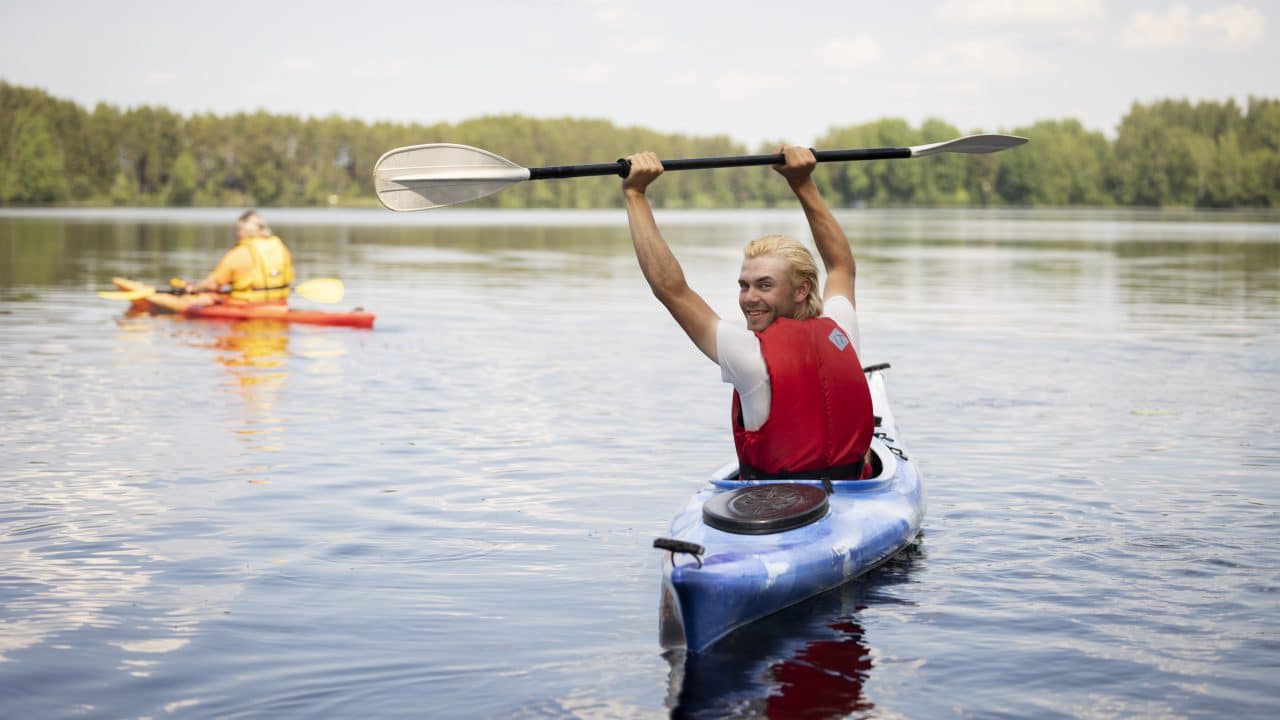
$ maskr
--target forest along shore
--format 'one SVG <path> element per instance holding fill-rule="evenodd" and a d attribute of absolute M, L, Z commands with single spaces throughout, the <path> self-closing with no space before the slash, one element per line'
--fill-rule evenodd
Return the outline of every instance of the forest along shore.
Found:
<path fill-rule="evenodd" d="M 640 149 L 655 150 L 663 159 L 769 152 L 775 147 L 748 148 L 724 135 L 700 137 L 664 133 L 591 119 L 490 116 L 455 123 L 417 124 L 371 123 L 339 117 L 311 118 L 267 113 L 183 115 L 159 106 L 124 108 L 102 103 L 90 109 L 42 90 L 0 82 L 0 204 L 192 206 L 376 206 L 371 174 L 375 161 L 390 148 L 430 142 L 449 142 L 479 146 L 526 166 L 606 161 Z M 1245 208 L 1280 208 L 1280 99 L 1250 98 L 1243 108 L 1233 101 L 1192 103 L 1173 99 L 1134 104 L 1110 137 L 1067 117 L 1013 128 L 958 128 L 936 118 L 916 126 L 896 117 L 832 129 L 812 142 L 819 149 L 912 146 L 980 131 L 1013 133 L 1032 139 L 1015 153 L 973 156 L 943 155 L 920 161 L 851 163 L 824 167 L 815 177 L 833 206 L 1103 206 Z M 791 204 L 786 188 L 761 167 L 675 174 L 653 189 L 654 205 L 667 208 L 756 208 Z M 475 203 L 477 207 L 582 209 L 620 207 L 617 178 L 605 177 L 562 183 L 529 183 Z"/>

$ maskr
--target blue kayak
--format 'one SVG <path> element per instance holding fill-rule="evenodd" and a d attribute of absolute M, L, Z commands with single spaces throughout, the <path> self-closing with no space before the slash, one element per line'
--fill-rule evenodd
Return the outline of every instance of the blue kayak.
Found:
<path fill-rule="evenodd" d="M 664 550 L 660 630 L 663 647 L 683 647 L 692 652 L 702 651 L 735 629 L 838 586 L 873 569 L 913 542 L 919 532 L 926 506 L 921 474 L 901 439 L 887 399 L 882 372 L 886 365 L 866 369 L 877 425 L 872 444 L 874 477 L 861 480 L 739 480 L 736 461 L 723 466 L 674 518 L 667 536 L 653 543 Z"/>

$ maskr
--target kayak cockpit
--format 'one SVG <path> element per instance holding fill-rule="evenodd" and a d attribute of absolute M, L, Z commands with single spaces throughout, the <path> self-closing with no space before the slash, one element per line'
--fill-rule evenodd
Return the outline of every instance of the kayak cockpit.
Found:
<path fill-rule="evenodd" d="M 829 481 L 835 493 L 863 492 L 880 489 L 893 480 L 898 471 L 899 456 L 895 449 L 879 436 L 872 439 L 869 455 L 872 469 L 871 477 L 863 479 L 835 480 Z M 740 479 L 739 466 L 736 460 L 719 467 L 711 479 L 711 484 L 718 489 L 728 490 L 755 485 L 786 483 L 796 483 L 823 487 L 824 481 L 820 479 L 778 479 L 746 480 Z"/>

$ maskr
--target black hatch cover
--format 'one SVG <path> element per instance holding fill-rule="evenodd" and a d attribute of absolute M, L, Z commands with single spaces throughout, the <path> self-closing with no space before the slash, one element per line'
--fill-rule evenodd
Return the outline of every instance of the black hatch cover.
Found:
<path fill-rule="evenodd" d="M 820 487 L 797 483 L 775 483 L 750 486 L 714 495 L 703 504 L 703 520 L 709 526 L 727 532 L 739 534 L 768 534 L 786 531 L 807 525 L 825 516 L 828 509 L 827 493 Z"/>

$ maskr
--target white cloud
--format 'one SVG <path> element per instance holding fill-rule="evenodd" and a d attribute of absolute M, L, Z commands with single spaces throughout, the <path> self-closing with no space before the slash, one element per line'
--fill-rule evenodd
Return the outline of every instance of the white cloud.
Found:
<path fill-rule="evenodd" d="M 630 15 L 630 9 L 626 4 L 612 0 L 597 0 L 593 3 L 595 7 L 594 15 L 598 23 L 611 27 L 616 27 L 625 23 Z"/>
<path fill-rule="evenodd" d="M 367 61 L 352 68 L 348 75 L 358 78 L 380 78 L 403 75 L 408 71 L 404 63 L 397 61 Z"/>
<path fill-rule="evenodd" d="M 764 72 L 753 72 L 731 71 L 721 75 L 715 82 L 715 90 L 718 97 L 723 100 L 730 101 L 739 101 L 750 100 L 787 87 L 784 76 L 778 73 Z"/>
<path fill-rule="evenodd" d="M 304 72 L 312 70 L 318 66 L 315 60 L 309 57 L 294 56 L 285 59 L 281 64 L 281 69 L 290 72 Z"/>
<path fill-rule="evenodd" d="M 1010 24 L 1048 24 L 1094 20 L 1102 18 L 1105 13 L 1102 0 L 946 0 L 934 13 L 938 19 L 953 22 Z"/>
<path fill-rule="evenodd" d="M 1178 3 L 1165 12 L 1136 12 L 1132 14 L 1120 37 L 1121 46 L 1132 49 L 1143 50 L 1178 48 L 1205 45 L 1241 50 L 1251 47 L 1261 41 L 1265 27 L 1265 17 L 1257 7 L 1235 4 L 1194 15 L 1183 3 Z"/>
<path fill-rule="evenodd" d="M 1005 43 L 974 41 L 970 42 L 955 43 L 923 52 L 915 62 L 915 69 L 920 72 L 941 77 L 954 77 L 963 75 L 972 77 L 1011 76 L 1021 76 L 1050 70 L 1049 64 L 1039 59 L 1022 55 L 1013 47 Z"/>
<path fill-rule="evenodd" d="M 614 50 L 627 55 L 643 57 L 655 57 L 666 53 L 668 43 L 664 36 L 657 34 L 619 37 L 610 41 L 610 46 Z"/>
<path fill-rule="evenodd" d="M 171 71 L 152 70 L 144 73 L 143 79 L 148 84 L 160 84 L 171 83 L 177 79 L 177 74 Z"/>
<path fill-rule="evenodd" d="M 831 39 L 814 51 L 813 60 L 818 64 L 834 68 L 851 69 L 872 64 L 879 60 L 883 54 L 882 50 L 873 38 L 865 34 L 861 34 L 850 40 L 840 39 Z"/>
<path fill-rule="evenodd" d="M 1190 11 L 1185 5 L 1177 4 L 1165 13 L 1149 12 L 1136 12 L 1131 15 L 1128 23 L 1121 34 L 1121 42 L 1124 47 L 1136 49 L 1148 49 L 1177 47 L 1189 44 L 1192 34 L 1193 19 Z"/>
<path fill-rule="evenodd" d="M 1249 48 L 1261 41 L 1265 26 L 1265 17 L 1257 7 L 1238 4 L 1232 4 L 1214 11 L 1203 13 L 1198 18 L 1198 23 L 1201 27 L 1220 34 L 1219 40 L 1224 45 L 1239 50 Z"/>
<path fill-rule="evenodd" d="M 614 76 L 616 69 L 614 65 L 602 63 L 587 63 L 589 64 L 571 66 L 560 73 L 560 80 L 566 83 L 577 85 L 598 85 L 606 83 Z"/>
<path fill-rule="evenodd" d="M 700 83 L 701 77 L 697 71 L 689 70 L 680 70 L 669 73 L 667 77 L 669 85 L 687 87 L 692 87 Z"/>

